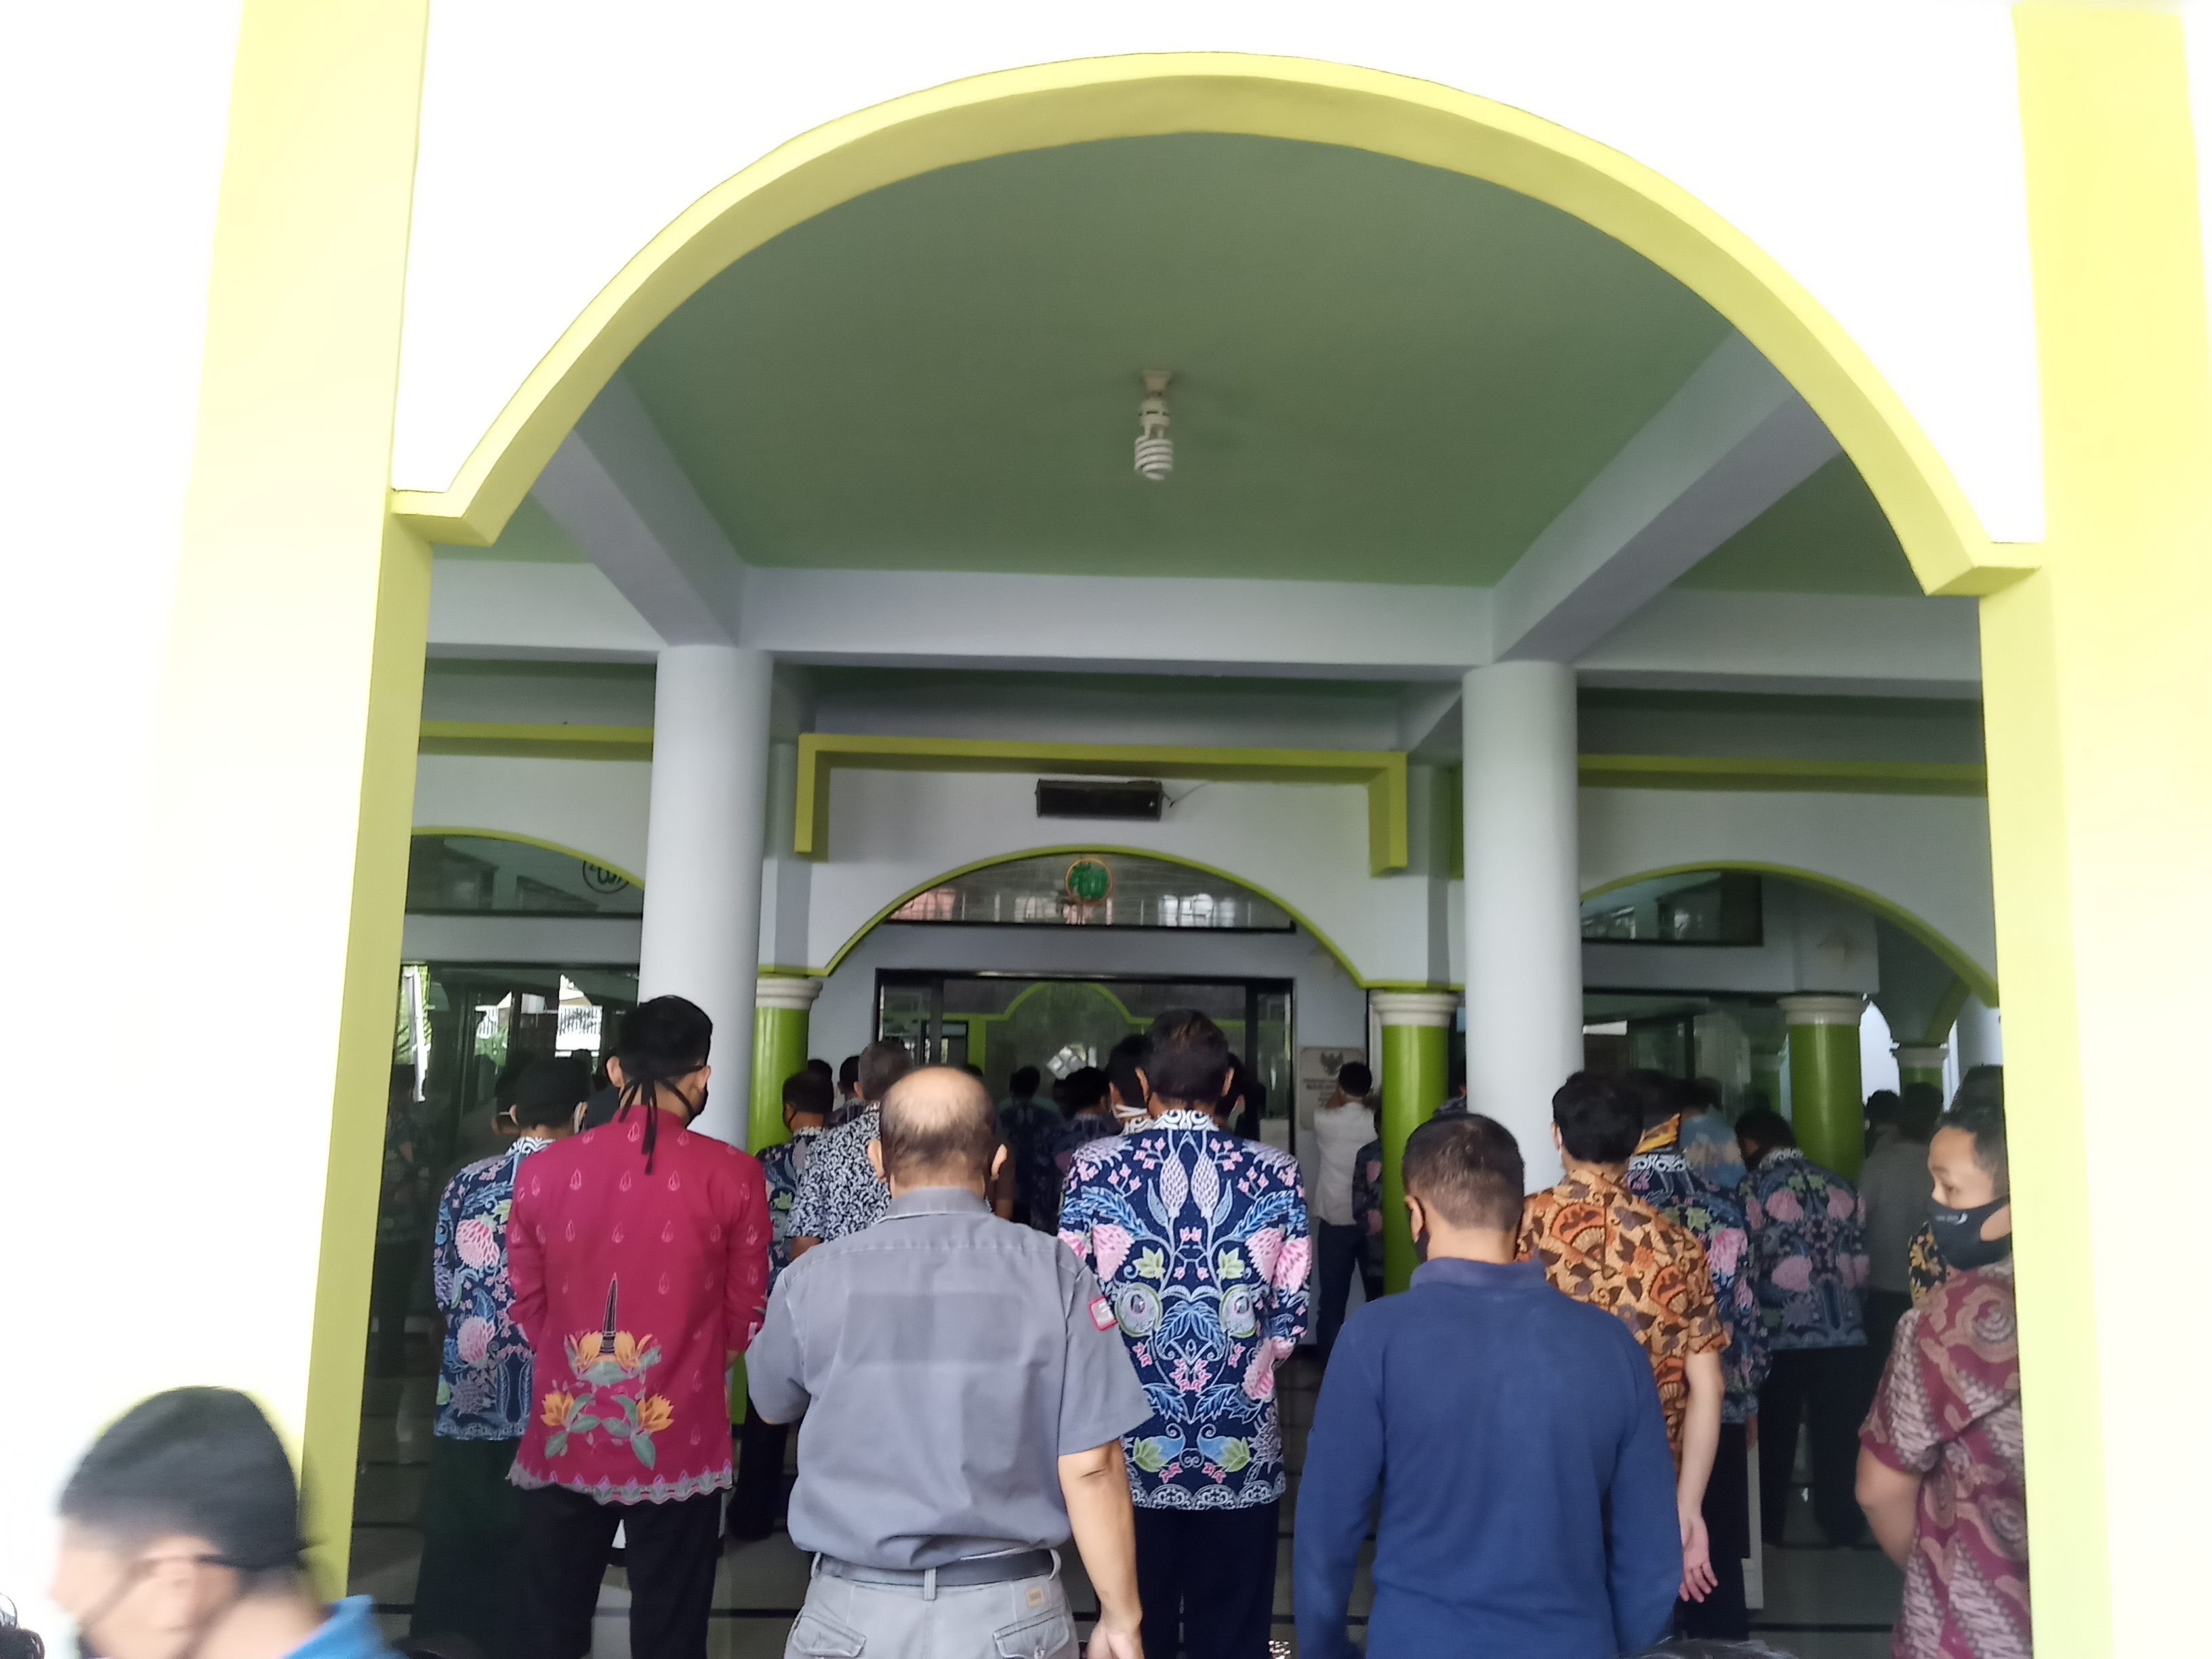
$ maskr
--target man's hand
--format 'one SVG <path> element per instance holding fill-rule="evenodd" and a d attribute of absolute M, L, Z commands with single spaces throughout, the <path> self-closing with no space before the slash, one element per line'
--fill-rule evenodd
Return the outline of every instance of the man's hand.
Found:
<path fill-rule="evenodd" d="M 1700 1602 L 1717 1585 L 1717 1577 L 1711 1567 L 1708 1533 L 1700 1512 L 1695 1509 L 1679 1511 L 1684 1571 L 1679 1591 L 1681 1599 Z"/>
<path fill-rule="evenodd" d="M 1119 1439 L 1058 1459 L 1058 1473 L 1074 1540 L 1099 1601 L 1100 1614 L 1089 1645 L 1092 1659 L 1143 1659 L 1139 1632 L 1141 1615 L 1136 1579 L 1133 1507 Z"/>

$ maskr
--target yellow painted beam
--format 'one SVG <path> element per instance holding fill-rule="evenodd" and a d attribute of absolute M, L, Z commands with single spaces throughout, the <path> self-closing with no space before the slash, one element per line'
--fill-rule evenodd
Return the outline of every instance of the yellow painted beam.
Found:
<path fill-rule="evenodd" d="M 1580 784 L 1586 787 L 1778 792 L 1801 792 L 1978 797 L 1987 793 L 1986 768 L 1967 763 L 1607 755 L 1583 755 L 1578 763 Z"/>
<path fill-rule="evenodd" d="M 1289 783 L 1364 785 L 1369 793 L 1370 874 L 1405 868 L 1408 860 L 1406 756 L 1395 751 L 1185 747 L 814 734 L 801 736 L 793 849 L 801 856 L 825 857 L 828 845 L 829 775 L 838 768 L 963 773 L 1011 773 Z"/>
<path fill-rule="evenodd" d="M 651 726 L 612 726 L 425 720 L 419 726 L 419 752 L 430 755 L 507 757 L 591 760 L 650 761 L 654 733 Z"/>
<path fill-rule="evenodd" d="M 2202 1498 L 2212 1467 L 2204 1436 L 2172 1432 L 2171 1379 L 2203 1376 L 2212 1357 L 2203 1321 L 2176 1316 L 2172 1286 L 2143 1272 L 2147 1162 L 2195 1145 L 2203 1133 L 2203 1091 L 2186 1060 L 2143 1034 L 2143 988 L 2201 984 L 2202 945 L 2174 910 L 2174 893 L 2212 861 L 2212 770 L 2200 763 L 2212 676 L 2203 632 L 2212 602 L 2212 412 L 2194 134 L 2182 18 L 2143 9 L 2033 5 L 2014 12 L 2043 419 L 2047 539 L 2038 573 L 1981 605 L 1992 849 L 2005 1029 L 2037 1650 L 2075 1659 L 2191 1650 L 2202 1639 L 2201 1565 L 2212 1538 Z"/>
<path fill-rule="evenodd" d="M 131 1218 L 147 1237 L 135 1361 L 86 1373 L 130 1371 L 155 1384 L 228 1383 L 254 1393 L 301 1452 L 311 1565 L 325 1595 L 343 1593 L 350 1529 L 430 584 L 429 545 L 388 514 L 391 456 L 428 0 L 245 0 L 210 263 L 195 440 L 146 807 L 151 836 L 147 956 L 136 965 L 154 984 L 199 989 L 155 1000 L 152 1037 L 168 1055 L 209 1054 L 210 1007 L 234 1007 L 242 983 L 281 986 L 282 1034 L 263 1060 L 277 1079 L 250 1133 L 223 1137 L 221 1183 L 206 1184 L 190 1146 L 169 1154 L 161 1171 L 174 1207 Z M 163 1157 L 159 1130 L 122 1138 L 134 1157 Z M 189 1083 L 169 1115 L 185 1124 L 203 1121 Z"/>

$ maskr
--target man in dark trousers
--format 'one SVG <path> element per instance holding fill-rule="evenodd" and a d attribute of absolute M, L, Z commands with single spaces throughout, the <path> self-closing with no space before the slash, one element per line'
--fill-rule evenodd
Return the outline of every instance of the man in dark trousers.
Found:
<path fill-rule="evenodd" d="M 711 1021 L 688 1000 L 665 995 L 641 1003 L 626 1018 L 610 1073 L 623 1098 L 614 1121 L 535 1153 L 517 1174 L 507 1240 L 514 1319 L 535 1351 L 531 1413 L 509 1480 L 523 1489 L 524 1595 L 514 1650 L 536 1659 L 580 1659 L 587 1652 L 607 1552 L 622 1525 L 630 1592 L 629 1651 L 639 1659 L 696 1659 L 706 1650 L 723 1495 L 733 1484 L 726 1367 L 757 1331 L 767 1290 L 770 1225 L 763 1173 L 750 1154 L 689 1128 L 707 1100 Z"/>
<path fill-rule="evenodd" d="M 1494 1121 L 1475 1114 L 1427 1122 L 1410 1136 L 1402 1160 L 1408 1213 L 1423 1259 L 1407 1292 L 1362 1308 L 1344 1327 L 1320 1394 L 1297 1503 L 1293 1580 L 1299 1645 L 1309 1659 L 1353 1659 L 1345 1621 L 1355 1567 L 1377 1486 L 1382 1490 L 1367 1650 L 1400 1659 L 1599 1659 L 1640 1650 L 1666 1632 L 1683 1571 L 1674 1470 L 1652 1368 L 1633 1335 L 1613 1315 L 1555 1291 L 1539 1262 L 1514 1261 L 1525 1170 L 1513 1136 Z"/>

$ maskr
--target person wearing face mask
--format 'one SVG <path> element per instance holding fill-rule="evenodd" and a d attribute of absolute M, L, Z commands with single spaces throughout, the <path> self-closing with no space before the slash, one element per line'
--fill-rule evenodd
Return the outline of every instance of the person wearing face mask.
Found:
<path fill-rule="evenodd" d="M 503 1115 L 516 1136 L 504 1153 L 469 1164 L 449 1182 L 439 1203 L 433 1243 L 433 1286 L 446 1322 L 433 1443 L 423 1504 L 423 1547 L 410 1629 L 410 1639 L 459 1634 L 488 1656 L 504 1652 L 512 1622 L 520 1495 L 506 1479 L 531 1412 L 532 1350 L 513 1322 L 506 1235 L 516 1176 L 525 1159 L 570 1136 L 590 1094 L 589 1073 L 575 1059 L 544 1058 L 521 1070 Z"/>
<path fill-rule="evenodd" d="M 522 1490 L 524 1595 L 513 1645 L 532 1659 L 575 1659 L 587 1652 L 607 1553 L 618 1526 L 624 1529 L 630 1595 L 629 1650 L 641 1659 L 693 1659 L 704 1651 L 720 1544 L 721 1494 L 733 1485 L 726 1366 L 759 1330 L 768 1287 L 771 1224 L 759 1164 L 739 1149 L 690 1129 L 707 1100 L 712 1022 L 684 998 L 662 996 L 641 1004 L 626 1018 L 609 1072 L 623 1102 L 613 1121 L 534 1153 L 518 1173 L 507 1237 L 514 1319 L 534 1350 L 532 1409 L 509 1479 Z"/>
<path fill-rule="evenodd" d="M 1929 1144 L 1928 1162 L 1936 1192 L 1929 1210 L 1950 1275 L 1901 1317 L 1871 1413 L 1861 1431 L 1856 1494 L 1880 1546 L 1906 1573 L 1902 1604 L 1892 1644 L 1895 1659 L 1939 1659 L 1945 1655 L 2032 1652 L 2021 1398 L 2006 1129 L 2000 1088 L 1964 1085 Z"/>
<path fill-rule="evenodd" d="M 1149 1097 L 1142 1069 L 1146 1048 L 1146 1038 L 1139 1033 L 1123 1039 L 1109 1051 L 1105 1068 L 1109 1083 L 1108 1104 L 1118 1133 L 1127 1133 L 1150 1121 Z"/>
<path fill-rule="evenodd" d="M 1422 1259 L 1407 1292 L 1361 1307 L 1345 1324 L 1321 1389 L 1297 1499 L 1292 1581 L 1300 1651 L 1316 1659 L 1354 1659 L 1346 1618 L 1357 1564 L 1380 1488 L 1367 1650 L 1412 1659 L 1601 1659 L 1638 1651 L 1665 1632 L 1683 1574 L 1675 1479 L 1652 1367 L 1628 1325 L 1601 1308 L 1553 1291 L 1540 1261 L 1515 1259 L 1525 1175 L 1520 1150 L 1508 1129 L 1484 1115 L 1460 1114 L 1417 1127 L 1403 1151 L 1404 1200 Z"/>
<path fill-rule="evenodd" d="M 291 1464 L 272 1426 L 247 1395 L 225 1388 L 173 1389 L 139 1402 L 101 1434 L 75 1470 L 60 1497 L 63 1533 L 51 1595 L 77 1626 L 81 1652 L 106 1659 L 368 1659 L 386 1654 L 368 1596 L 354 1596 L 327 1607 L 313 1595 L 302 1569 L 299 1492 Z"/>

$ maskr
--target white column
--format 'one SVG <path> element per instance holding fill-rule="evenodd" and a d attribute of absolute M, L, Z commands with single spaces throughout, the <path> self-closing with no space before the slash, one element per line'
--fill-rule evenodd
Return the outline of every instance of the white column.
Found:
<path fill-rule="evenodd" d="M 1552 1095 L 1582 1063 L 1582 994 L 1579 921 L 1576 680 L 1570 665 L 1531 661 L 1504 663 L 1471 671 L 1463 679 L 1468 1064 L 1470 1106 L 1510 1127 L 1520 1143 L 1532 1191 L 1556 1181 L 1560 1169 L 1550 1134 Z"/>
<path fill-rule="evenodd" d="M 1975 996 L 1970 996 L 1962 1007 L 1956 1025 L 1957 1056 L 1961 1073 L 1975 1066 L 2003 1064 L 2003 1048 L 2000 1013 Z"/>
<path fill-rule="evenodd" d="M 659 658 L 640 981 L 641 998 L 675 994 L 696 1002 L 714 1021 L 713 1081 L 702 1131 L 744 1147 L 754 1036 L 771 663 L 766 652 L 720 646 L 668 647 Z"/>

